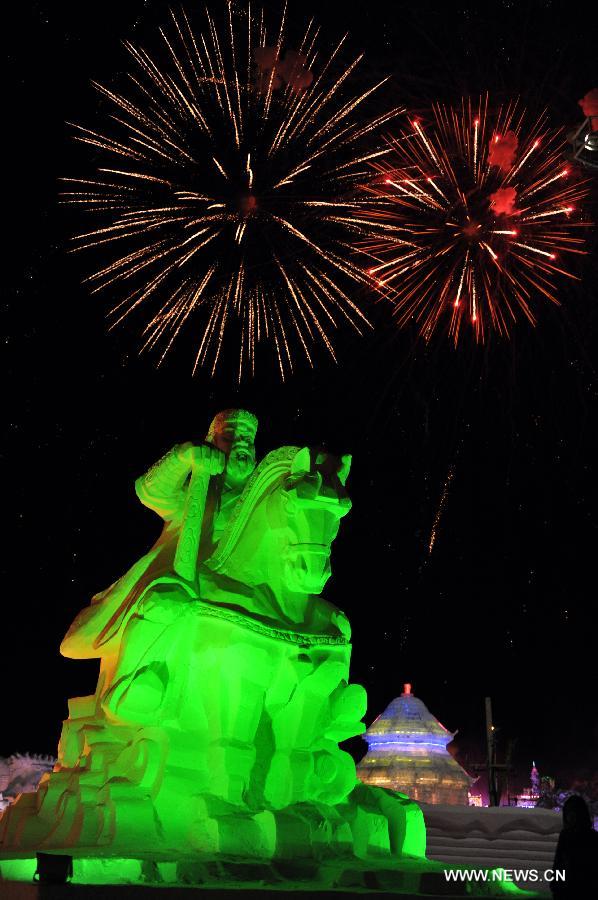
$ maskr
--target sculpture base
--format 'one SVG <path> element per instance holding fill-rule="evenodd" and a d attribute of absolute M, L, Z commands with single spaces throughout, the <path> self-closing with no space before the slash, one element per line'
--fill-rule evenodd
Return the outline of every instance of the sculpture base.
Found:
<path fill-rule="evenodd" d="M 81 802 L 80 795 L 59 794 L 60 779 L 58 771 L 50 781 L 58 795 L 47 817 L 43 815 L 48 794 L 23 794 L 4 814 L 0 822 L 0 858 L 32 855 L 38 851 L 76 856 L 108 859 L 121 858 L 153 859 L 162 861 L 201 860 L 235 860 L 239 866 L 243 860 L 260 860 L 265 866 L 290 859 L 309 868 L 334 859 L 392 861 L 404 856 L 423 859 L 425 852 L 425 829 L 420 808 L 405 797 L 383 789 L 357 784 L 347 799 L 335 807 L 305 802 L 277 810 L 264 810 L 254 813 L 222 807 L 203 820 L 201 831 L 196 830 L 197 846 L 191 848 L 183 841 L 178 843 L 164 834 L 152 841 L 148 840 L 149 828 L 140 827 L 137 836 L 128 828 L 108 842 L 99 844 L 90 828 L 91 839 L 83 840 L 85 807 Z M 72 800 L 75 806 L 68 816 L 58 814 Z M 130 802 L 141 825 L 137 803 Z"/>
<path fill-rule="evenodd" d="M 170 898 L 170 891 L 186 886 L 203 889 L 205 896 L 217 896 L 219 900 L 226 900 L 227 890 L 233 898 L 241 889 L 246 897 L 267 891 L 270 900 L 283 900 L 299 890 L 310 896 L 334 892 L 334 899 L 345 896 L 381 893 L 397 894 L 404 897 L 427 897 L 502 896 L 506 893 L 529 897 L 538 895 L 520 891 L 513 885 L 455 882 L 448 884 L 445 874 L 446 864 L 408 857 L 397 860 L 331 860 L 319 862 L 308 862 L 297 860 L 278 861 L 186 858 L 175 861 L 146 857 L 125 858 L 86 856 L 79 850 L 73 860 L 73 878 L 71 884 L 63 887 L 51 886 L 52 900 L 71 897 L 74 889 L 78 897 L 94 897 L 103 900 L 137 898 L 143 886 L 157 888 Z M 33 900 L 46 895 L 47 888 L 31 884 L 36 867 L 35 857 L 23 855 L 19 858 L 0 859 L 0 880 L 5 900 Z"/>

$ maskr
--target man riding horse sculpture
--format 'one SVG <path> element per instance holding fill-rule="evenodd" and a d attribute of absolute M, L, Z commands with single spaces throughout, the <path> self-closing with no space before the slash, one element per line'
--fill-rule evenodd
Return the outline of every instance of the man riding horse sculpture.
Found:
<path fill-rule="evenodd" d="M 332 856 L 423 855 L 425 838 L 419 807 L 397 794 L 358 783 L 352 758 L 338 743 L 363 732 L 366 697 L 363 687 L 349 684 L 350 630 L 346 615 L 320 596 L 330 574 L 330 550 L 341 521 L 351 505 L 345 486 L 351 459 L 308 448 L 283 447 L 270 453 L 255 467 L 254 440 L 258 421 L 246 410 L 227 410 L 214 418 L 204 445 L 179 444 L 135 483 L 138 499 L 165 519 L 163 532 L 151 551 L 77 616 L 60 647 L 65 657 L 101 659 L 96 694 L 70 700 L 55 770 L 43 779 L 37 794 L 24 794 L 0 821 L 1 848 L 92 851 L 101 848 L 104 855 L 150 853 L 267 859 Z"/>

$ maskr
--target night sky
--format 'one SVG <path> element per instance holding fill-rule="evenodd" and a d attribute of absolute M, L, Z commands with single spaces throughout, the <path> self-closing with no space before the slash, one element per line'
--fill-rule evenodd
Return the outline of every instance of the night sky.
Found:
<path fill-rule="evenodd" d="M 425 347 L 413 328 L 398 332 L 382 304 L 369 309 L 377 330 L 364 340 L 344 331 L 337 337 L 338 366 L 319 353 L 314 371 L 302 364 L 283 386 L 271 365 L 236 389 L 234 371 L 191 376 L 191 355 L 175 352 L 160 370 L 151 356 L 139 355 L 135 328 L 106 332 L 107 298 L 91 297 L 80 281 L 90 268 L 67 252 L 69 235 L 82 223 L 58 205 L 59 177 L 80 173 L 86 150 L 73 144 L 66 121 L 93 124 L 96 101 L 89 80 L 108 81 L 127 64 L 120 40 L 152 36 L 169 11 L 162 0 L 62 1 L 58 4 L 22 2 L 7 35 L 10 83 L 4 93 L 5 147 L 5 298 L 2 303 L 3 435 L 1 450 L 5 534 L 1 556 L 2 602 L 0 756 L 17 751 L 55 753 L 67 697 L 93 692 L 98 663 L 61 659 L 57 647 L 75 615 L 93 595 L 119 577 L 156 539 L 162 522 L 137 502 L 133 481 L 177 441 L 201 440 L 215 411 L 234 405 L 249 407 L 259 416 L 258 455 L 283 444 L 318 445 L 355 455 L 349 486 L 354 505 L 333 548 L 333 575 L 324 595 L 347 612 L 353 627 L 352 677 L 369 691 L 368 724 L 408 682 L 443 724 L 456 731 L 461 762 L 483 761 L 484 696 L 492 696 L 501 752 L 514 739 L 518 781 L 524 785 L 532 759 L 563 787 L 598 770 L 596 570 L 598 531 L 598 379 L 595 369 L 598 317 L 596 236 L 591 232 L 579 282 L 562 286 L 560 308 L 544 305 L 536 329 L 520 323 L 509 341 L 493 339 L 480 348 L 465 340 L 457 352 L 440 336 Z M 418 110 L 489 90 L 498 98 L 519 95 L 535 111 L 548 107 L 551 124 L 572 128 L 583 118 L 576 101 L 598 83 L 596 40 L 598 13 L 584 19 L 571 2 L 402 3 L 328 3 L 291 3 L 291 15 L 300 23 L 314 11 L 332 41 L 348 28 L 353 48 L 366 50 L 363 79 L 390 74 L 386 98 Z M 427 553 L 432 526 L 450 467 L 454 472 L 432 554 Z M 588 204 L 597 207 L 597 179 Z"/>

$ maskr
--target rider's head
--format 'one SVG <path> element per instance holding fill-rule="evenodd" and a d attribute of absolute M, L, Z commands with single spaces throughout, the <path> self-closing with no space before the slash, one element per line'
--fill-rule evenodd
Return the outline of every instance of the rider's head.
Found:
<path fill-rule="evenodd" d="M 217 414 L 212 421 L 205 441 L 213 444 L 225 453 L 227 460 L 225 472 L 225 483 L 232 487 L 242 486 L 247 480 L 255 468 L 255 451 L 254 442 L 258 424 L 257 419 L 253 413 L 240 409 L 228 409 Z"/>

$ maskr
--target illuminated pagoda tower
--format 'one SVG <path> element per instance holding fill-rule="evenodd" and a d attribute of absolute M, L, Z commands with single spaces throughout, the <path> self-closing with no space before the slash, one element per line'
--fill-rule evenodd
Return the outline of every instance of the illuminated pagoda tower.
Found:
<path fill-rule="evenodd" d="M 411 693 L 411 684 L 405 684 L 403 693 L 391 702 L 386 709 L 367 730 L 364 737 L 368 744 L 368 751 L 357 767 L 358 776 L 363 783 L 385 787 L 402 793 L 414 800 L 434 804 L 468 805 L 468 792 L 474 779 L 470 777 L 451 755 L 446 748 L 456 734 L 450 732 L 434 718 L 422 701 Z"/>

